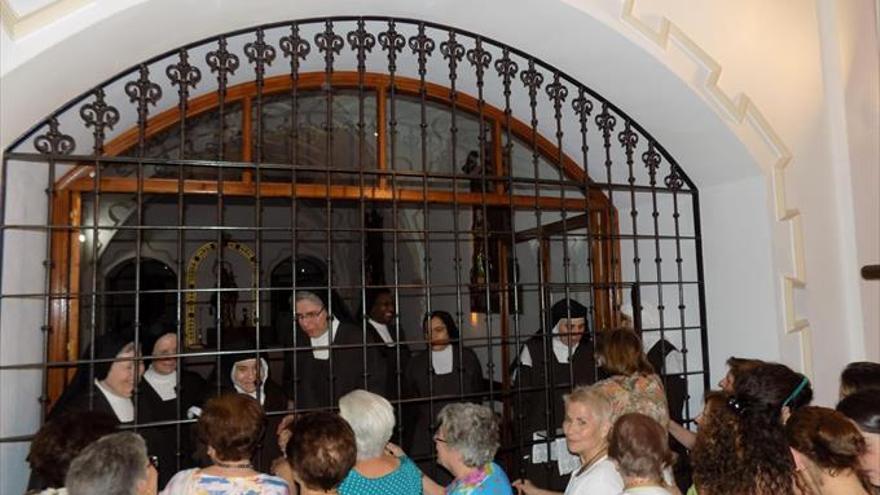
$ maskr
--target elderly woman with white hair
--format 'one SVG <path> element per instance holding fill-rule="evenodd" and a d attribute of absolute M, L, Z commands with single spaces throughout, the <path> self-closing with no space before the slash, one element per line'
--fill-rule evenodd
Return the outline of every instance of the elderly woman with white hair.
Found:
<path fill-rule="evenodd" d="M 386 448 L 391 437 L 395 423 L 394 413 L 391 404 L 382 396 L 363 390 L 354 390 L 339 399 L 340 416 L 348 422 L 355 434 L 357 449 L 357 462 L 338 488 L 340 495 L 364 495 L 380 493 L 390 495 L 409 495 L 422 493 L 422 474 L 416 465 L 406 456 L 396 457 Z"/>
<path fill-rule="evenodd" d="M 610 401 L 603 391 L 594 386 L 578 386 L 571 393 L 564 396 L 565 408 L 565 418 L 563 422 L 563 429 L 568 450 L 580 458 L 581 466 L 572 473 L 565 491 L 565 495 L 619 495 L 624 489 L 624 483 L 614 463 L 608 456 L 608 438 L 612 425 L 613 408 Z M 522 495 L 549 495 L 559 493 L 538 488 L 528 480 L 519 480 L 513 484 Z"/>

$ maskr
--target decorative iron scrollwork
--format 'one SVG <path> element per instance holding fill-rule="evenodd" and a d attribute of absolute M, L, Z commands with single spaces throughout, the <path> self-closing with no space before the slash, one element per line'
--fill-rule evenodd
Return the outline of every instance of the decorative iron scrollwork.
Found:
<path fill-rule="evenodd" d="M 350 46 L 357 54 L 359 71 L 363 72 L 365 69 L 366 54 L 371 52 L 376 43 L 376 37 L 366 30 L 364 19 L 360 19 L 357 25 L 357 29 L 349 32 L 347 35 L 347 40 Z"/>
<path fill-rule="evenodd" d="M 235 54 L 228 51 L 227 46 L 227 41 L 225 37 L 221 37 L 218 41 L 218 49 L 207 53 L 205 59 L 212 72 L 217 74 L 218 90 L 221 97 L 225 96 L 228 80 L 228 76 L 234 74 L 240 64 L 239 57 Z"/>
<path fill-rule="evenodd" d="M 427 58 L 431 55 L 435 47 L 435 42 L 425 34 L 425 27 L 424 23 L 419 23 L 418 30 L 418 34 L 411 37 L 408 42 L 413 54 L 417 54 L 419 76 L 423 77 L 426 73 Z"/>
<path fill-rule="evenodd" d="M 631 129 L 631 125 L 629 121 L 626 121 L 624 129 L 618 135 L 618 140 L 621 145 L 626 151 L 628 155 L 632 155 L 633 150 L 637 145 L 640 137 Z"/>
<path fill-rule="evenodd" d="M 585 96 L 583 89 L 580 89 L 578 97 L 572 100 L 572 108 L 577 115 L 584 121 L 591 115 L 593 108 L 593 102 Z"/>
<path fill-rule="evenodd" d="M 546 93 L 551 101 L 553 102 L 554 112 L 555 119 L 558 121 L 562 116 L 562 111 L 561 113 L 562 106 L 568 95 L 569 90 L 565 85 L 561 83 L 558 73 L 555 73 L 553 82 L 547 85 L 545 89 Z"/>
<path fill-rule="evenodd" d="M 300 36 L 299 31 L 299 26 L 296 22 L 291 25 L 291 34 L 280 38 L 279 42 L 282 52 L 285 57 L 290 59 L 290 71 L 291 77 L 294 81 L 298 79 L 299 73 L 299 64 L 301 60 L 305 60 L 311 50 L 311 46 L 308 41 Z"/>
<path fill-rule="evenodd" d="M 533 136 L 536 132 L 538 124 L 537 115 L 537 94 L 543 82 L 544 77 L 542 73 L 536 70 L 534 60 L 530 59 L 528 69 L 521 72 L 520 77 L 521 81 L 528 90 L 529 98 L 529 104 L 531 111 L 531 119 L 530 123 L 532 127 Z M 537 164 L 537 150 L 533 148 L 533 161 Z"/>
<path fill-rule="evenodd" d="M 505 94 L 506 96 L 510 94 L 510 82 L 515 78 L 518 71 L 518 64 L 510 58 L 509 51 L 506 47 L 502 53 L 502 58 L 496 60 L 494 66 L 498 74 L 502 79 L 505 90 Z"/>
<path fill-rule="evenodd" d="M 53 117 L 48 122 L 49 128 L 48 132 L 35 138 L 34 145 L 38 152 L 45 155 L 66 155 L 70 154 L 74 151 L 76 146 L 75 141 L 71 136 L 60 132 L 57 118 Z"/>
<path fill-rule="evenodd" d="M 339 54 L 344 46 L 344 39 L 333 31 L 333 21 L 325 21 L 325 30 L 315 35 L 314 40 L 319 52 L 323 53 L 325 57 L 325 70 L 331 73 L 335 55 Z"/>
<path fill-rule="evenodd" d="M 618 134 L 618 141 L 625 150 L 626 160 L 629 170 L 628 182 L 631 184 L 635 184 L 635 178 L 632 173 L 633 157 L 633 153 L 639 141 L 639 136 L 632 129 L 630 121 L 626 120 L 624 125 L 624 129 Z M 633 209 L 633 213 L 635 213 L 635 209 Z"/>
<path fill-rule="evenodd" d="M 520 78 L 523 84 L 529 91 L 530 98 L 534 98 L 537 94 L 537 92 L 542 86 L 545 76 L 534 68 L 534 63 L 530 60 L 529 68 L 520 74 Z"/>
<path fill-rule="evenodd" d="M 388 29 L 379 34 L 378 39 L 382 49 L 388 52 L 389 72 L 392 74 L 396 72 L 397 68 L 396 62 L 397 58 L 397 54 L 401 52 L 406 45 L 406 40 L 404 36 L 397 31 L 395 22 L 391 19 L 388 23 Z"/>
<path fill-rule="evenodd" d="M 676 191 L 682 188 L 684 181 L 681 175 L 677 166 L 673 164 L 670 164 L 670 172 L 664 179 L 664 184 L 670 189 Z"/>
<path fill-rule="evenodd" d="M 662 159 L 661 155 L 655 150 L 654 143 L 653 141 L 648 141 L 648 150 L 642 153 L 642 160 L 648 170 L 650 180 L 650 184 L 652 187 L 656 185 L 656 174 Z"/>
<path fill-rule="evenodd" d="M 609 137 L 616 124 L 616 117 L 609 112 L 607 104 L 603 103 L 602 108 L 602 112 L 595 117 L 596 126 L 603 131 L 603 136 Z"/>
<path fill-rule="evenodd" d="M 467 51 L 467 60 L 475 67 L 478 81 L 478 85 L 482 85 L 482 80 L 485 68 L 488 68 L 492 60 L 492 56 L 491 53 L 485 50 L 481 38 L 476 38 L 475 47 Z"/>
<path fill-rule="evenodd" d="M 448 60 L 449 68 L 449 76 L 451 83 L 457 79 L 457 68 L 458 64 L 463 58 L 465 54 L 465 47 L 457 40 L 455 31 L 450 31 L 447 40 L 440 43 L 440 52 L 444 59 Z"/>
<path fill-rule="evenodd" d="M 179 50 L 179 60 L 177 64 L 173 64 L 166 67 L 166 73 L 172 85 L 177 86 L 182 108 L 185 108 L 189 93 L 190 88 L 194 89 L 201 80 L 201 72 L 199 68 L 190 64 L 188 58 L 188 53 L 186 49 Z"/>
<path fill-rule="evenodd" d="M 141 129 L 145 128 L 149 111 L 149 105 L 156 105 L 162 95 L 162 90 L 160 86 L 149 79 L 149 68 L 144 64 L 139 65 L 139 78 L 135 81 L 127 82 L 124 88 L 126 94 L 129 98 L 130 102 L 137 103 L 138 123 Z"/>
<path fill-rule="evenodd" d="M 270 44 L 266 43 L 264 39 L 265 35 L 263 29 L 257 29 L 256 34 L 256 41 L 245 44 L 244 52 L 247 57 L 249 62 L 255 65 L 255 74 L 259 85 L 264 77 L 266 65 L 270 67 L 276 56 L 275 48 Z"/>
<path fill-rule="evenodd" d="M 84 122 L 86 128 L 93 128 L 94 144 L 93 148 L 95 155 L 99 155 L 103 154 L 103 146 L 107 128 L 111 130 L 118 123 L 120 116 L 118 110 L 105 102 L 105 93 L 103 88 L 97 88 L 93 93 L 95 98 L 93 102 L 87 103 L 80 108 L 80 115 Z"/>

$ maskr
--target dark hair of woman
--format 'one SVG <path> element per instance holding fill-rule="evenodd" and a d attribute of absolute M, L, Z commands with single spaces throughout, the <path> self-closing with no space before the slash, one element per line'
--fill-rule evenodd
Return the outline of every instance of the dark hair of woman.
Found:
<path fill-rule="evenodd" d="M 620 417 L 614 425 L 609 435 L 608 456 L 615 461 L 621 475 L 625 478 L 641 478 L 661 485 L 663 481 L 663 470 L 675 462 L 675 454 L 670 450 L 666 430 L 651 417 L 638 413 L 628 413 Z"/>
<path fill-rule="evenodd" d="M 864 390 L 859 392 L 849 395 L 839 402 L 835 409 L 850 419 L 855 422 L 859 429 L 868 433 L 880 434 L 880 392 L 873 390 Z"/>
<path fill-rule="evenodd" d="M 117 419 L 108 413 L 96 411 L 74 411 L 60 414 L 42 426 L 33 439 L 27 458 L 37 485 L 29 488 L 42 489 L 52 487 L 62 487 L 70 462 L 87 446 L 99 438 L 116 431 Z"/>
<path fill-rule="evenodd" d="M 785 431 L 790 447 L 807 457 L 820 469 L 826 471 L 832 476 L 850 473 L 857 476 L 866 491 L 871 492 L 870 484 L 860 465 L 860 456 L 864 454 L 866 447 L 865 439 L 855 425 L 841 413 L 829 408 L 809 406 L 796 411 L 785 424 Z"/>
<path fill-rule="evenodd" d="M 795 483 L 795 464 L 788 447 L 781 423 L 774 424 L 765 411 L 746 407 L 737 397 L 721 392 L 710 392 L 707 396 L 695 444 L 691 456 L 695 486 L 700 493 L 717 494 L 731 494 L 792 495 L 798 492 Z"/>
<path fill-rule="evenodd" d="M 446 328 L 449 338 L 452 343 L 457 343 L 460 338 L 460 332 L 451 314 L 445 311 L 437 310 L 427 314 L 423 322 L 423 328 L 433 318 L 439 318 L 443 323 Z"/>
<path fill-rule="evenodd" d="M 743 493 L 753 483 L 748 476 L 741 461 L 743 453 L 737 447 L 740 434 L 740 426 L 736 412 L 727 407 L 728 396 L 722 392 L 709 392 L 706 397 L 702 414 L 698 420 L 699 426 L 694 446 L 691 452 L 694 484 L 699 492 L 711 494 Z"/>
<path fill-rule="evenodd" d="M 840 385 L 841 397 L 863 390 L 874 390 L 876 394 L 880 394 L 880 363 L 865 361 L 849 363 L 842 372 L 840 378 Z"/>
<path fill-rule="evenodd" d="M 297 478 L 309 489 L 327 491 L 334 489 L 341 482 L 356 463 L 357 453 L 355 435 L 349 424 L 338 415 L 328 412 L 316 412 L 302 415 L 289 427 L 292 431 L 291 437 L 287 444 L 286 451 L 287 459 Z"/>
<path fill-rule="evenodd" d="M 605 333 L 600 340 L 600 355 L 602 359 L 602 367 L 612 375 L 620 375 L 629 376 L 637 373 L 654 375 L 655 371 L 645 355 L 640 337 L 631 329 L 616 329 Z"/>
<path fill-rule="evenodd" d="M 765 414 L 771 416 L 781 423 L 782 408 L 787 407 L 793 411 L 811 403 L 813 396 L 813 391 L 808 379 L 803 375 L 792 370 L 786 366 L 778 363 L 763 363 L 736 378 L 734 384 L 734 394 L 743 406 L 753 410 L 757 414 Z"/>
<path fill-rule="evenodd" d="M 734 381 L 734 383 L 745 374 L 752 371 L 759 366 L 766 363 L 762 360 L 742 358 L 732 356 L 727 359 L 726 364 L 728 366 L 729 372 Z"/>
<path fill-rule="evenodd" d="M 217 459 L 221 461 L 236 461 L 252 457 L 263 435 L 266 419 L 261 406 L 255 399 L 244 394 L 229 393 L 210 399 L 206 404 L 196 428 L 198 438 L 206 448 L 210 447 L 214 449 Z"/>

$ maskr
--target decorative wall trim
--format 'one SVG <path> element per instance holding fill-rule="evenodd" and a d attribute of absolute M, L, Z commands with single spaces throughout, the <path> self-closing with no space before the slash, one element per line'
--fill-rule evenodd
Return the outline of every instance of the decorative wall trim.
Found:
<path fill-rule="evenodd" d="M 795 305 L 795 291 L 806 289 L 806 278 L 802 218 L 798 209 L 786 202 L 785 173 L 793 158 L 786 144 L 748 95 L 740 93 L 730 97 L 718 84 L 722 68 L 719 62 L 712 57 L 678 26 L 666 17 L 662 17 L 656 30 L 634 14 L 636 0 L 623 0 L 620 19 L 664 50 L 668 50 L 671 40 L 691 59 L 706 70 L 707 74 L 701 88 L 726 116 L 739 125 L 748 125 L 761 136 L 775 160 L 772 165 L 771 184 L 773 195 L 776 221 L 788 226 L 788 240 L 792 263 L 792 273 L 785 273 L 783 269 L 778 275 L 782 292 L 784 327 L 785 334 L 797 334 L 800 342 L 801 366 L 805 375 L 812 376 L 812 358 L 810 324 L 806 318 L 799 318 Z"/>
<path fill-rule="evenodd" d="M 9 3 L 8 0 L 0 0 L 0 16 L 11 38 L 16 40 L 66 16 L 79 9 L 96 1 L 94 0 L 58 0 L 20 16 Z"/>

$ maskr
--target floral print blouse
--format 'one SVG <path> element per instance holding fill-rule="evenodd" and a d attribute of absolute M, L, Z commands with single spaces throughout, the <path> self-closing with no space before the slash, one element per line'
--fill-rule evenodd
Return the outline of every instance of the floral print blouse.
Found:
<path fill-rule="evenodd" d="M 669 416 L 665 392 L 662 383 L 656 374 L 635 374 L 630 376 L 617 375 L 598 382 L 594 386 L 605 394 L 611 403 L 612 409 L 612 424 L 621 416 L 628 413 L 640 413 L 649 416 L 665 428 L 668 428 Z"/>

